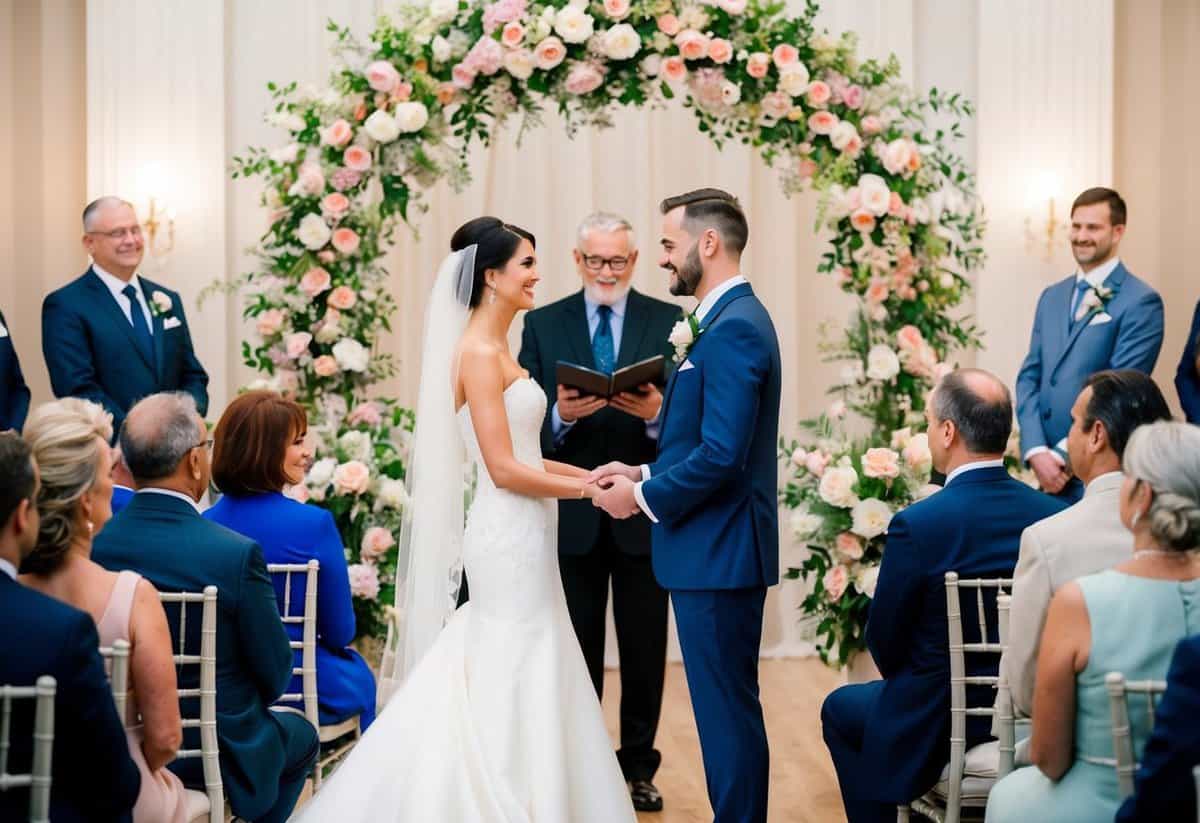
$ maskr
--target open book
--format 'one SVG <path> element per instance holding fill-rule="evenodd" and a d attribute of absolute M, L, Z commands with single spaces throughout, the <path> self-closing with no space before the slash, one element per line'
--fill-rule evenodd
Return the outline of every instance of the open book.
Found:
<path fill-rule="evenodd" d="M 556 365 L 556 383 L 578 389 L 583 393 L 608 399 L 623 392 L 637 392 L 640 385 L 647 383 L 653 383 L 660 386 L 665 383 L 665 358 L 660 354 L 617 370 L 609 374 L 565 361 L 558 361 Z"/>

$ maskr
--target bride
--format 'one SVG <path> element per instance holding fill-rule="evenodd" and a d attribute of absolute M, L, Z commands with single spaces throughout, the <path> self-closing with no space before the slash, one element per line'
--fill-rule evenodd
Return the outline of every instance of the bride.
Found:
<path fill-rule="evenodd" d="M 541 459 L 540 434 L 546 410 L 546 395 L 518 365 L 507 347 L 507 332 L 517 312 L 533 307 L 537 276 L 534 235 L 492 217 L 480 217 L 457 229 L 430 297 L 405 522 L 402 530 L 396 610 L 403 627 L 390 638 L 381 674 L 381 698 L 387 705 L 336 773 L 297 815 L 300 821 L 484 821 L 500 823 L 633 822 L 634 813 L 565 604 L 556 554 L 557 499 L 593 496 L 582 469 Z M 474 498 L 463 528 L 464 458 L 469 456 L 477 474 Z M 453 611 L 462 567 L 470 584 L 470 602 Z"/>

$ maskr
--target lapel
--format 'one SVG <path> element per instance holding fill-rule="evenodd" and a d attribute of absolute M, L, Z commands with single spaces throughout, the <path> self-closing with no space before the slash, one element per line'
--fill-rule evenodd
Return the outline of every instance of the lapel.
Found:
<path fill-rule="evenodd" d="M 1101 309 L 1094 309 L 1076 324 L 1069 309 L 1075 288 L 1075 278 L 1071 276 L 1065 284 L 1067 287 L 1062 304 L 1063 311 L 1060 316 L 1067 318 L 1064 333 L 1065 342 L 1051 372 L 1051 376 L 1065 358 L 1082 332 L 1087 326 L 1093 316 L 1099 313 Z M 1109 302 L 1110 307 L 1118 298 L 1120 288 L 1128 273 L 1121 262 L 1106 279 L 1102 285 L 1115 291 Z"/>
<path fill-rule="evenodd" d="M 127 338 L 129 346 L 156 377 L 158 372 L 154 363 L 147 359 L 141 347 L 136 340 L 130 320 L 125 315 L 121 307 L 107 287 L 97 274 L 90 267 L 85 278 L 85 283 L 94 293 L 94 304 L 98 307 L 99 311 L 107 316 L 111 325 L 115 325 Z"/>
<path fill-rule="evenodd" d="M 640 294 L 630 288 L 627 298 L 622 326 L 622 337 L 620 350 L 616 359 L 615 369 L 619 369 L 632 364 L 638 360 L 638 354 L 641 350 L 641 345 L 649 324 L 649 314 Z"/>
<path fill-rule="evenodd" d="M 587 314 L 582 289 L 566 301 L 564 312 L 565 314 L 564 330 L 567 336 L 569 344 L 575 356 L 575 362 L 588 368 L 596 368 L 591 344 Z"/>
<path fill-rule="evenodd" d="M 162 314 L 151 310 L 152 344 L 154 351 L 156 381 L 161 381 L 165 354 L 164 319 Z M 144 278 L 140 278 L 144 295 L 147 301 L 151 305 L 151 296 L 156 291 L 160 291 L 162 288 Z"/>

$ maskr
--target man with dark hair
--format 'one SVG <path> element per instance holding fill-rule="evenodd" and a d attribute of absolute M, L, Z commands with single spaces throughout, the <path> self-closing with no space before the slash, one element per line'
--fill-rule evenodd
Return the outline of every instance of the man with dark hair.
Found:
<path fill-rule="evenodd" d="M 1119 494 L 1123 479 L 1121 469 L 1124 450 L 1132 431 L 1144 424 L 1170 419 L 1169 407 L 1153 379 L 1136 370 L 1106 370 L 1090 376 L 1071 409 L 1072 421 L 1067 446 L 1071 470 L 1085 485 L 1084 498 L 1068 509 L 1030 526 L 1022 534 L 1012 593 L 1009 644 L 1000 665 L 1007 678 L 1017 716 L 1029 717 L 1032 713 L 1036 664 L 1046 613 L 1053 594 L 1066 582 L 1113 567 L 1130 558 L 1133 546 L 1132 534 L 1121 524 Z"/>
<path fill-rule="evenodd" d="M 1038 301 L 1029 350 L 1018 375 L 1016 385 L 1022 454 L 1037 476 L 1043 490 L 1074 502 L 1082 496 L 1083 488 L 1066 464 L 1066 436 L 1071 425 L 1070 408 L 1088 376 L 1100 370 L 1129 368 L 1151 374 L 1163 342 L 1163 301 L 1155 290 L 1127 270 L 1117 255 L 1126 227 L 1126 205 L 1118 193 L 1108 188 L 1091 188 L 1079 195 L 1072 206 L 1069 238 L 1078 267 L 1075 274 L 1045 289 Z"/>
<path fill-rule="evenodd" d="M 293 654 L 276 605 L 275 592 L 258 543 L 201 517 L 197 504 L 209 486 L 211 472 L 209 452 L 212 442 L 192 396 L 181 392 L 155 394 L 140 401 L 130 410 L 121 431 L 119 446 L 138 490 L 119 515 L 110 520 L 94 540 L 92 558 L 112 571 L 133 570 L 145 577 L 160 591 L 200 591 L 210 584 L 218 587 L 216 713 L 222 776 L 233 813 L 246 820 L 283 822 L 291 813 L 318 752 L 317 733 L 302 715 L 269 711 L 269 707 L 283 694 L 292 677 Z M 176 761 L 170 765 L 188 787 L 204 790 L 204 780 L 199 759 Z M 179 689 L 198 688 L 198 671 L 192 666 L 181 670 Z M 188 620 L 187 648 L 199 648 L 199 620 Z M 200 748 L 196 729 L 185 730 L 184 748 Z M 179 610 L 167 610 L 173 637 L 179 637 Z"/>
<path fill-rule="evenodd" d="M 98 648 L 98 636 L 92 616 L 17 583 L 17 570 L 36 544 L 40 519 L 35 504 L 39 477 L 28 445 L 14 432 L 0 433 L 0 685 L 31 686 L 44 674 L 56 679 L 50 818 L 55 821 L 99 821 L 128 820 L 140 788 L 140 774 L 130 755 L 122 722 L 117 714 Z M 30 771 L 34 709 L 31 701 L 17 701 L 12 706 L 8 759 L 5 771 L 11 774 Z M 29 813 L 29 790 L 16 788 L 0 793 L 0 820 L 25 820 Z"/>
<path fill-rule="evenodd" d="M 4 315 L 0 311 L 0 431 L 11 429 L 21 431 L 28 412 L 30 400 L 30 391 L 25 382 L 12 336 Z"/>
<path fill-rule="evenodd" d="M 908 803 L 933 787 L 949 758 L 950 683 L 944 574 L 952 570 L 965 577 L 1009 577 L 1013 571 L 1021 532 L 1029 525 L 1066 507 L 1065 501 L 1035 491 L 1007 474 L 1002 457 L 1011 428 L 1012 406 L 1009 391 L 999 379 L 983 370 L 962 369 L 948 375 L 935 387 L 925 412 L 934 467 L 948 476 L 944 489 L 896 514 L 891 523 L 866 630 L 866 641 L 883 680 L 840 687 L 826 699 L 821 712 L 825 740 L 837 771 L 849 823 L 896 820 L 896 805 Z M 968 718 L 967 746 L 975 746 L 991 736 L 982 718 Z M 968 675 L 996 675 L 996 662 L 968 660 Z M 979 641 L 979 626 L 967 620 L 963 630 L 966 643 Z M 985 690 L 969 689 L 968 700 L 977 705 L 991 698 Z M 964 614 L 976 611 L 973 594 L 964 599 Z"/>

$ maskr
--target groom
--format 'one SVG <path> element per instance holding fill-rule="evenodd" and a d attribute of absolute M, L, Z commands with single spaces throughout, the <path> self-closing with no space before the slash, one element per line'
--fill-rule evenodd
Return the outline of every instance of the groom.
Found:
<path fill-rule="evenodd" d="M 670 293 L 698 297 L 700 306 L 670 335 L 680 363 L 665 391 L 657 461 L 637 468 L 614 462 L 593 471 L 593 478 L 608 488 L 593 501 L 614 517 L 627 518 L 643 512 L 652 522 L 652 561 L 657 580 L 670 592 L 703 754 L 708 789 L 716 823 L 751 823 L 767 819 L 768 745 L 759 699 L 758 660 L 766 588 L 778 582 L 777 468 L 776 450 L 781 384 L 780 354 L 772 320 L 740 272 L 740 259 L 749 235 L 745 216 L 735 197 L 716 189 L 702 189 L 664 200 L 660 266 L 670 272 Z"/>

